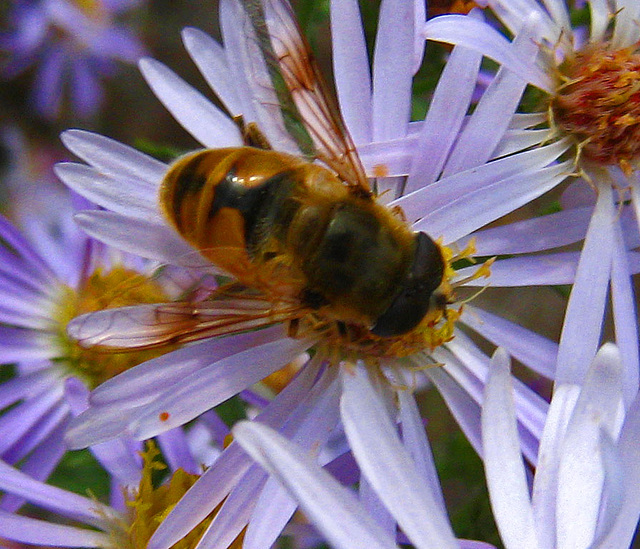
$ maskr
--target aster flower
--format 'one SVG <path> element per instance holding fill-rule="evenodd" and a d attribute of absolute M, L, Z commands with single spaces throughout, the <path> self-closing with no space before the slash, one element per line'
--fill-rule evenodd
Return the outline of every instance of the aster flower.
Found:
<path fill-rule="evenodd" d="M 7 15 L 11 30 L 0 37 L 0 50 L 5 54 L 6 60 L 2 73 L 5 79 L 12 78 L 31 67 L 36 66 L 32 96 L 34 107 L 40 115 L 53 120 L 62 114 L 63 102 L 67 97 L 75 114 L 82 118 L 93 116 L 99 107 L 103 96 L 100 80 L 113 74 L 117 68 L 117 62 L 133 63 L 143 55 L 144 49 L 137 37 L 126 27 L 115 20 L 139 4 L 138 0 L 101 0 L 85 2 L 78 2 L 71 0 L 15 0 Z"/>
<path fill-rule="evenodd" d="M 508 359 L 505 353 L 496 354 L 486 388 L 482 421 L 485 470 L 495 519 L 506 547 L 564 547 L 625 548 L 630 546 L 640 517 L 640 503 L 637 496 L 640 471 L 637 453 L 637 441 L 640 434 L 640 399 L 637 393 L 630 404 L 626 402 L 626 365 L 616 347 L 607 343 L 599 351 L 589 366 L 581 384 L 560 381 L 556 383 L 541 441 L 540 452 L 531 495 L 520 453 Z"/>
<path fill-rule="evenodd" d="M 490 546 L 467 540 L 456 540 L 448 520 L 439 481 L 421 418 L 415 401 L 408 391 L 400 393 L 399 408 L 403 420 L 402 441 L 398 435 L 395 417 L 384 404 L 389 395 L 383 385 L 373 384 L 365 364 L 360 363 L 341 373 L 342 392 L 340 402 L 342 419 L 351 450 L 362 472 L 360 490 L 357 494 L 319 467 L 315 453 L 299 446 L 259 422 L 240 422 L 233 429 L 234 438 L 254 459 L 280 482 L 282 492 L 286 489 L 332 546 L 338 548 L 370 547 L 381 548 L 397 547 L 396 541 L 407 542 L 418 548 L 428 547 L 477 548 Z M 401 533 L 395 533 L 398 526 Z"/>
<path fill-rule="evenodd" d="M 198 478 L 202 471 L 199 465 L 192 471 L 195 456 L 190 453 L 188 447 L 166 443 L 165 447 L 173 456 L 172 460 L 161 459 L 159 449 L 151 442 L 143 453 L 130 448 L 119 456 L 130 465 L 136 477 L 135 483 L 122 483 L 114 479 L 111 502 L 107 505 L 93 497 L 83 496 L 42 482 L 0 460 L 0 488 L 10 497 L 28 501 L 39 513 L 40 518 L 33 518 L 25 514 L 0 511 L 0 528 L 4 544 L 7 540 L 42 546 L 142 549 L 168 510 Z M 195 546 L 211 518 L 207 517 L 178 547 L 187 549 Z M 165 477 L 161 484 L 157 480 L 161 474 Z"/>
<path fill-rule="evenodd" d="M 638 389 L 638 326 L 631 274 L 637 272 L 637 253 L 630 251 L 638 247 L 638 131 L 635 83 L 639 64 L 637 45 L 640 35 L 640 5 L 635 2 L 589 2 L 591 17 L 590 34 L 585 38 L 581 28 L 572 28 L 567 4 L 563 2 L 545 3 L 529 0 L 517 3 L 490 0 L 486 2 L 512 33 L 521 33 L 524 28 L 531 29 L 533 39 L 539 46 L 539 54 L 527 60 L 509 54 L 510 42 L 494 28 L 474 19 L 452 15 L 433 19 L 425 25 L 424 32 L 429 39 L 464 45 L 498 61 L 545 94 L 545 109 L 536 115 L 553 130 L 555 139 L 572 141 L 571 158 L 583 180 L 573 184 L 564 194 L 562 202 L 567 208 L 559 217 L 574 216 L 576 206 L 593 208 L 568 306 L 561 339 L 557 379 L 577 383 L 584 377 L 587 367 L 600 344 L 604 315 L 610 293 L 615 329 L 615 338 L 627 367 L 626 399 L 629 403 Z"/>
<path fill-rule="evenodd" d="M 63 436 L 71 417 L 85 410 L 87 397 L 69 389 L 69 380 L 76 380 L 88 391 L 106 379 L 157 354 L 107 355 L 81 348 L 66 335 L 66 326 L 69 320 L 81 312 L 111 305 L 163 300 L 183 290 L 189 280 L 175 276 L 156 277 L 148 262 L 111 250 L 80 232 L 73 222 L 69 193 L 56 202 L 58 221 L 52 225 L 55 216 L 30 218 L 23 214 L 22 221 L 28 224 L 32 235 L 38 235 L 36 247 L 4 218 L 0 218 L 0 281 L 0 362 L 7 375 L 0 387 L 0 409 L 5 410 L 0 417 L 0 459 L 9 464 L 18 464 L 36 480 L 46 479 L 66 451 Z M 113 466 L 125 441 L 115 441 L 93 450 L 99 458 Z M 130 469 L 116 466 L 112 471 L 122 471 L 122 482 L 131 480 Z M 5 510 L 19 506 L 18 500 L 9 501 L 5 498 L 0 505 Z M 167 438 L 181 437 L 174 433 Z M 87 208 L 86 201 L 78 200 Z"/>
<path fill-rule="evenodd" d="M 467 115 L 482 57 L 457 47 L 452 53 L 425 121 L 409 123 L 412 76 L 422 57 L 422 43 L 411 29 L 418 11 L 410 3 L 391 0 L 383 3 L 371 77 L 356 3 L 337 0 L 332 4 L 335 72 L 340 108 L 368 175 L 377 177 L 377 187 L 412 219 L 420 220 L 412 227 L 439 238 L 447 260 L 448 283 L 458 288 L 484 286 L 480 276 L 489 271 L 476 265 L 455 272 L 449 262 L 471 255 L 469 234 L 556 185 L 572 169 L 569 163 L 550 164 L 569 146 L 565 141 L 516 154 L 547 139 L 550 132 L 531 129 L 540 122 L 535 116 L 512 117 L 525 83 L 507 71 L 500 71 L 472 115 Z M 289 337 L 291 326 L 280 324 L 219 339 L 207 339 L 145 363 L 103 384 L 92 393 L 90 409 L 75 421 L 66 438 L 76 448 L 128 433 L 141 440 L 189 421 L 311 349 L 298 376 L 263 412 L 276 428 L 307 447 L 324 448 L 338 421 L 339 370 L 352 368 L 354 356 L 366 362 L 375 381 L 401 394 L 430 380 L 437 386 L 474 446 L 480 451 L 480 402 L 490 360 L 454 323 L 463 322 L 496 343 L 508 345 L 519 361 L 552 378 L 556 355 L 555 344 L 482 311 L 449 304 L 446 312 L 412 338 L 377 343 L 365 336 L 346 349 L 320 332 L 300 330 L 298 337 Z M 214 267 L 176 232 L 161 210 L 159 187 L 169 167 L 103 136 L 71 130 L 62 136 L 66 145 L 88 164 L 61 164 L 56 172 L 66 184 L 105 209 L 79 213 L 76 219 L 89 234 L 115 247 L 170 264 L 178 263 L 209 274 Z M 231 115 L 242 115 L 246 125 L 255 122 L 276 151 L 300 152 L 286 128 L 261 53 L 253 48 L 258 38 L 246 39 L 251 26 L 237 1 L 220 2 L 224 48 L 198 30 L 188 29 L 183 34 L 188 51 Z M 248 475 L 243 490 L 234 490 L 235 481 L 218 482 L 215 465 L 192 488 L 150 540 L 150 548 L 169 547 L 224 499 L 224 504 L 202 542 L 221 547 L 247 525 L 248 546 L 269 547 L 295 510 L 295 505 L 273 506 L 267 477 L 242 460 L 238 475 Z M 140 68 L 158 97 L 191 134 L 208 148 L 237 147 L 244 144 L 239 126 L 162 64 L 144 59 Z M 81 317 L 70 324 L 70 331 L 87 345 L 137 346 L 165 341 L 167 327 L 149 321 L 158 313 L 177 309 L 133 308 Z M 496 261 L 490 268 L 497 285 L 571 283 L 575 272 L 575 255 L 549 255 L 539 258 Z M 547 403 L 522 384 L 518 384 L 521 426 L 527 437 L 522 450 L 534 462 Z M 520 238 L 506 253 L 521 254 L 575 242 L 575 232 L 568 231 L 549 244 L 546 233 L 536 240 Z M 528 230 L 527 223 L 476 235 L 488 256 L 501 253 L 505 233 Z M 533 55 L 536 51 L 526 31 L 514 45 L 514 55 Z M 220 472 L 238 464 L 240 451 L 229 446 L 228 461 L 220 459 Z M 295 24 L 279 13 L 272 25 L 294 28 Z M 531 186 L 511 194 L 513 180 L 526 180 Z M 255 507 L 244 504 L 259 490 L 261 495 Z M 206 301 L 196 304 L 201 313 L 210 305 Z M 268 3 L 268 9 L 283 9 L 283 4 Z M 327 461 L 338 459 L 330 452 Z"/>
<path fill-rule="evenodd" d="M 482 410 L 483 456 L 494 516 L 506 548 L 570 547 L 625 548 L 630 546 L 640 513 L 638 497 L 639 466 L 637 440 L 640 435 L 640 400 L 637 396 L 630 408 L 625 407 L 623 363 L 616 347 L 607 343 L 598 353 L 589 368 L 583 385 L 557 384 L 547 418 L 531 495 L 522 458 L 508 355 L 500 348 L 493 357 Z M 241 422 L 232 429 L 236 440 L 285 487 L 334 548 L 395 547 L 395 522 L 415 547 L 486 547 L 478 542 L 455 541 L 446 517 L 434 467 L 424 438 L 418 422 L 400 441 L 394 425 L 360 367 L 343 375 L 344 390 L 341 403 L 346 433 L 355 457 L 365 477 L 395 521 L 380 521 L 380 509 L 367 509 L 365 500 L 358 501 L 354 493 L 340 484 L 317 464 L 315 457 L 267 427 L 257 423 Z M 369 398 L 354 399 L 353 394 L 360 390 Z"/>

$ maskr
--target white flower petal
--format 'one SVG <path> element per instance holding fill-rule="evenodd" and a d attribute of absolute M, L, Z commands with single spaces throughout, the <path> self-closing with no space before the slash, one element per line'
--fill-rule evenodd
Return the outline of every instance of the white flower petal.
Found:
<path fill-rule="evenodd" d="M 410 115 L 414 52 L 414 3 L 406 0 L 383 0 L 381 4 L 373 61 L 372 131 L 374 140 L 386 140 L 405 136 Z"/>
<path fill-rule="evenodd" d="M 638 322 L 638 317 L 627 257 L 620 225 L 616 223 L 614 227 L 614 250 L 612 256 L 611 285 L 611 299 L 612 303 L 616 342 L 620 350 L 624 375 L 623 389 L 627 406 L 632 402 L 638 392 L 640 368 Z"/>
<path fill-rule="evenodd" d="M 622 410 L 622 367 L 619 353 L 613 345 L 607 344 L 600 350 L 591 364 L 584 380 L 584 385 L 568 424 L 560 458 L 557 493 L 557 542 L 559 547 L 588 547 L 593 541 L 597 528 L 604 478 L 604 471 L 600 447 L 600 430 L 605 429 L 613 439 L 617 438 Z"/>
<path fill-rule="evenodd" d="M 401 390 L 397 392 L 402 426 L 402 439 L 415 464 L 419 475 L 427 481 L 433 494 L 440 505 L 442 512 L 446 514 L 446 507 L 431 450 L 426 434 L 426 430 L 413 393 L 407 390 Z"/>
<path fill-rule="evenodd" d="M 456 541 L 447 518 L 433 494 L 426 479 L 419 476 L 413 463 L 400 441 L 379 394 L 375 392 L 368 378 L 365 365 L 358 363 L 354 365 L 348 365 L 342 369 L 343 389 L 341 412 L 345 432 L 361 470 L 367 478 L 411 542 L 419 548 L 436 547 L 440 548 L 457 547 Z"/>
<path fill-rule="evenodd" d="M 640 18 L 640 3 L 634 0 L 616 0 L 616 9 L 614 33 L 611 45 L 613 49 L 620 49 L 629 47 L 635 45 L 640 37 L 640 29 L 638 25 Z M 591 11 L 593 18 L 593 7 Z"/>
<path fill-rule="evenodd" d="M 443 172 L 444 177 L 481 165 L 489 160 L 508 127 L 526 86 L 526 82 L 502 66 L 491 83 L 484 92 L 468 122 L 460 134 Z M 512 46 L 516 55 L 524 60 L 534 61 L 538 51 L 538 47 L 534 40 L 531 25 L 525 25 L 521 31 L 514 39 Z M 453 97 L 460 95 L 458 90 Z"/>
<path fill-rule="evenodd" d="M 167 225 L 130 217 L 117 213 L 99 210 L 90 210 L 78 213 L 74 218 L 80 227 L 91 236 L 113 247 L 136 255 L 165 263 L 193 268 L 204 267 L 212 267 L 211 263 L 205 259 L 193 248 L 188 244 L 171 228 Z"/>
<path fill-rule="evenodd" d="M 72 163 L 60 163 L 55 166 L 55 173 L 67 186 L 94 203 L 106 209 L 119 213 L 153 222 L 160 223 L 162 218 L 158 208 L 158 197 L 150 192 L 149 186 L 140 181 L 122 178 L 114 179 L 101 173 L 96 169 L 84 164 Z"/>
<path fill-rule="evenodd" d="M 599 345 L 611 268 L 613 244 L 613 225 L 616 213 L 613 201 L 613 190 L 603 184 L 599 189 L 597 201 L 585 240 L 568 304 L 559 346 L 556 383 L 566 383 L 581 384 L 585 373 Z"/>
<path fill-rule="evenodd" d="M 518 57 L 508 40 L 490 25 L 466 16 L 444 15 L 428 20 L 424 28 L 425 37 L 429 40 L 439 41 L 464 46 L 479 52 L 494 60 L 522 78 L 529 83 L 551 93 L 554 88 L 551 77 L 540 69 L 536 65 Z"/>
<path fill-rule="evenodd" d="M 330 4 L 334 79 L 342 117 L 355 143 L 358 144 L 371 142 L 372 132 L 371 77 L 367 50 L 360 13 L 357 0 L 333 0 Z"/>
<path fill-rule="evenodd" d="M 238 96 L 235 82 L 227 64 L 226 54 L 222 46 L 207 34 L 195 28 L 185 28 L 182 32 L 183 41 L 187 50 L 208 84 L 214 91 L 229 112 L 233 115 L 243 114 L 242 102 Z"/>
<path fill-rule="evenodd" d="M 232 146 L 240 146 L 242 142 L 239 129 L 230 119 L 199 92 L 181 79 L 176 74 L 161 63 L 152 59 L 145 58 L 139 62 L 140 69 L 145 79 L 156 95 L 178 122 L 200 142 L 206 147 L 217 148 Z"/>
<path fill-rule="evenodd" d="M 456 140 L 459 136 L 460 129 L 465 119 L 476 84 L 482 56 L 476 52 L 464 48 L 456 47 L 452 52 L 444 68 L 432 98 L 414 153 L 404 193 L 410 193 L 424 186 L 430 185 L 438 178 Z"/>
<path fill-rule="evenodd" d="M 597 545 L 598 549 L 615 549 L 621 547 L 628 547 L 636 531 L 640 512 L 640 466 L 640 446 L 638 442 L 640 438 L 640 396 L 637 396 L 629 409 L 623 425 L 618 443 L 618 450 L 623 470 L 623 477 L 625 489 L 625 498 L 622 508 L 618 514 L 617 520 L 611 532 Z"/>
<path fill-rule="evenodd" d="M 67 130 L 61 135 L 61 139 L 66 147 L 99 171 L 115 179 L 122 178 L 129 180 L 139 180 L 155 198 L 157 189 L 166 171 L 167 165 L 132 148 L 101 135 L 81 130 Z"/>
<path fill-rule="evenodd" d="M 510 370 L 509 357 L 503 349 L 499 348 L 493 356 L 484 394 L 482 413 L 483 458 L 493 513 L 503 542 L 508 549 L 536 549 L 538 545 L 536 537 L 533 514 L 517 428 L 516 414 Z"/>
<path fill-rule="evenodd" d="M 5 538 L 15 541 L 43 546 L 77 547 L 81 548 L 92 547 L 98 548 L 107 547 L 111 544 L 111 536 L 101 532 L 57 524 L 53 524 L 47 521 L 24 517 L 0 511 L 0 530 Z"/>
<path fill-rule="evenodd" d="M 549 379 L 553 379 L 557 357 L 557 344 L 548 339 L 507 320 L 472 306 L 466 304 L 462 321 L 484 337 L 491 341 L 497 346 L 501 346 L 507 349 L 512 356 L 533 370 Z"/>
<path fill-rule="evenodd" d="M 254 459 L 284 484 L 299 502 L 305 513 L 323 533 L 332 546 L 345 549 L 359 549 L 395 548 L 395 544 L 378 526 L 364 510 L 352 493 L 338 483 L 335 479 L 318 467 L 314 460 L 292 443 L 268 428 L 257 423 L 241 422 L 233 428 L 234 437 Z"/>

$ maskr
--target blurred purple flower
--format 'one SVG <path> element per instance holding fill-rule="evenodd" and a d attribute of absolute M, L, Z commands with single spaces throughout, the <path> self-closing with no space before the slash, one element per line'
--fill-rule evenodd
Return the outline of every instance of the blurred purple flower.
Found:
<path fill-rule="evenodd" d="M 95 115 L 103 99 L 103 91 L 99 80 L 114 74 L 117 68 L 117 62 L 135 63 L 144 53 L 144 47 L 131 29 L 118 22 L 117 17 L 140 4 L 138 0 L 14 0 L 8 14 L 9 31 L 0 34 L 0 51 L 6 59 L 1 73 L 3 78 L 12 79 L 29 68 L 35 67 L 32 95 L 33 106 L 39 115 L 49 119 L 55 119 L 61 116 L 67 98 L 75 115 L 81 118 L 88 118 Z"/>

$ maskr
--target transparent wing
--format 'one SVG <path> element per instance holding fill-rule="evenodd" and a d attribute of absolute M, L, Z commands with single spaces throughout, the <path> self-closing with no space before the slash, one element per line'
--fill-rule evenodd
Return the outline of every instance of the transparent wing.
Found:
<path fill-rule="evenodd" d="M 243 0 L 243 5 L 251 23 L 254 35 L 265 61 L 273 88 L 277 97 L 277 104 L 269 107 L 278 110 L 287 131 L 293 138 L 302 153 L 310 159 L 318 159 L 334 170 L 345 183 L 362 193 L 370 193 L 368 181 L 352 140 L 316 63 L 309 47 L 301 32 L 288 0 Z"/>
<path fill-rule="evenodd" d="M 298 304 L 282 302 L 276 305 L 264 295 L 237 285 L 214 292 L 208 299 L 198 302 L 187 301 L 144 305 L 107 309 L 86 314 L 73 319 L 67 326 L 67 333 L 82 346 L 87 348 L 96 346 L 115 351 L 126 349 L 134 350 L 187 342 L 262 328 L 275 323 L 293 321 L 302 317 L 307 310 Z"/>

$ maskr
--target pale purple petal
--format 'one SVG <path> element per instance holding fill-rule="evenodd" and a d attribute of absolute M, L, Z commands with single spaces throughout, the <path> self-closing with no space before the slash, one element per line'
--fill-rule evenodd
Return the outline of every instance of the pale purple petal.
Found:
<path fill-rule="evenodd" d="M 0 488 L 4 491 L 12 493 L 23 497 L 28 501 L 38 506 L 97 527 L 104 526 L 109 517 L 113 514 L 108 507 L 96 501 L 53 486 L 48 485 L 33 479 L 20 471 L 0 461 Z"/>
<path fill-rule="evenodd" d="M 70 67 L 71 77 L 70 81 L 71 85 L 71 97 L 73 104 L 75 110 L 80 117 L 87 118 L 93 116 L 97 111 L 103 99 L 103 90 L 98 80 L 98 76 L 90 65 L 90 61 L 87 58 L 81 57 L 73 59 Z"/>
<path fill-rule="evenodd" d="M 359 363 L 342 368 L 343 392 L 341 403 L 341 414 L 345 431 L 353 452 L 361 469 L 411 542 L 419 548 L 436 547 L 457 547 L 451 527 L 435 496 L 431 492 L 427 480 L 418 475 L 410 457 L 402 445 L 380 397 L 372 387 L 363 364 Z"/>
<path fill-rule="evenodd" d="M 168 549 L 183 537 L 211 512 L 239 482 L 251 465 L 250 459 L 236 443 L 232 443 L 200 478 L 156 530 L 149 543 L 148 549 Z M 299 403 L 305 399 L 317 376 L 321 361 L 314 360 L 307 364 L 300 372 L 255 420 L 273 427 L 280 427 L 284 419 L 289 416 Z"/>
<path fill-rule="evenodd" d="M 121 214 L 99 210 L 91 210 L 78 213 L 74 218 L 78 224 L 86 233 L 103 242 L 118 249 L 143 257 L 165 263 L 195 268 L 212 265 L 180 237 L 173 229 L 166 225 L 129 217 Z"/>
<path fill-rule="evenodd" d="M 449 410 L 454 418 L 461 428 L 469 442 L 479 456 L 482 456 L 482 450 L 480 420 L 480 414 L 481 408 L 468 394 L 448 373 L 444 368 L 433 367 L 425 370 L 425 374 L 438 390 Z"/>
<path fill-rule="evenodd" d="M 161 223 L 162 218 L 158 208 L 158 197 L 149 192 L 148 186 L 141 184 L 139 179 L 132 179 L 120 177 L 116 180 L 85 164 L 73 163 L 58 163 L 54 169 L 55 173 L 67 186 L 92 202 L 106 209 L 129 216 L 152 222 Z"/>
<path fill-rule="evenodd" d="M 165 164 L 137 150 L 101 135 L 81 130 L 67 130 L 61 136 L 61 140 L 67 148 L 99 171 L 117 180 L 121 178 L 126 181 L 135 180 L 155 199 L 157 195 L 159 185 L 167 169 Z"/>
<path fill-rule="evenodd" d="M 451 15 L 444 15 L 427 21 L 424 28 L 425 37 L 429 40 L 439 41 L 464 46 L 479 52 L 494 60 L 522 78 L 529 83 L 548 92 L 553 93 L 554 85 L 550 76 L 544 72 L 534 64 L 519 57 L 506 38 L 490 25 L 467 16 Z"/>
<path fill-rule="evenodd" d="M 557 357 L 557 344 L 548 339 L 507 320 L 472 306 L 466 305 L 462 319 L 463 322 L 496 345 L 506 348 L 512 356 L 533 370 L 549 379 L 553 379 Z"/>
<path fill-rule="evenodd" d="M 210 36 L 196 28 L 185 28 L 182 32 L 183 41 L 186 49 L 208 84 L 214 91 L 229 113 L 233 115 L 243 115 L 243 109 L 232 74 L 228 66 L 224 48 Z"/>
<path fill-rule="evenodd" d="M 418 474 L 428 482 L 430 489 L 443 513 L 446 513 L 446 507 L 431 450 L 426 434 L 426 430 L 413 393 L 407 390 L 401 390 L 397 392 L 402 428 L 402 439 L 415 464 Z"/>
<path fill-rule="evenodd" d="M 486 256 L 528 253 L 550 249 L 574 243 L 584 238 L 592 212 L 592 208 L 588 207 L 568 210 L 494 227 L 476 232 L 458 241 L 458 246 L 463 250 L 472 238 L 475 243 L 475 248 L 477 256 Z"/>
<path fill-rule="evenodd" d="M 395 543 L 386 535 L 364 510 L 352 493 L 342 486 L 327 473 L 318 467 L 314 460 L 288 440 L 264 426 L 255 423 L 241 422 L 233 430 L 235 437 L 252 456 L 258 462 L 285 485 L 299 502 L 304 511 L 334 547 L 349 549 L 371 549 L 396 547 Z"/>
<path fill-rule="evenodd" d="M 600 189 L 591 222 L 586 236 L 576 274 L 574 285 L 570 296 L 560 341 L 556 382 L 581 384 L 585 373 L 599 345 L 611 268 L 613 244 L 613 225 L 616 213 L 611 189 L 603 185 Z"/>
<path fill-rule="evenodd" d="M 409 193 L 434 182 L 440 174 L 454 143 L 459 136 L 460 129 L 465 119 L 476 84 L 482 56 L 476 52 L 461 48 L 454 48 L 444 68 L 430 104 L 418 141 L 404 192 Z"/>
<path fill-rule="evenodd" d="M 102 548 L 111 545 L 111 535 L 91 530 L 56 524 L 41 520 L 10 514 L 0 511 L 0 530 L 5 538 L 21 542 L 46 546 L 75 547 L 83 548 L 88 547 Z"/>
<path fill-rule="evenodd" d="M 342 117 L 355 143 L 359 144 L 369 143 L 372 139 L 372 132 L 371 77 L 367 50 L 360 13 L 357 0 L 333 0 L 330 5 L 334 79 Z"/>
<path fill-rule="evenodd" d="M 205 340 L 153 359 L 124 372 L 102 384 L 92 392 L 91 401 L 95 406 L 116 402 L 134 404 L 143 404 L 149 402 L 156 396 L 174 386 L 179 386 L 185 378 L 200 371 L 207 366 L 220 360 L 269 343 L 279 341 L 285 337 L 285 331 L 280 325 L 262 330 L 223 338 Z"/>
<path fill-rule="evenodd" d="M 638 316 L 627 258 L 620 226 L 616 223 L 614 227 L 614 250 L 612 255 L 611 276 L 611 294 L 616 342 L 619 348 L 623 365 L 623 389 L 625 397 L 625 402 L 628 406 L 635 397 L 638 391 L 640 368 L 639 351 Z"/>
<path fill-rule="evenodd" d="M 414 224 L 414 230 L 424 230 L 430 235 L 444 236 L 444 242 L 452 242 L 529 202 L 555 187 L 568 176 L 569 164 L 564 163 L 536 170 L 526 171 L 491 184 L 487 184 L 476 190 L 452 200 L 447 205 L 428 212 L 420 221 Z M 478 169 L 476 182 L 480 179 Z"/>
<path fill-rule="evenodd" d="M 185 433 L 182 428 L 177 428 L 160 434 L 156 439 L 164 457 L 172 471 L 176 471 L 178 469 L 182 469 L 191 474 L 200 474 L 200 466 L 196 461 L 189 448 Z"/>
<path fill-rule="evenodd" d="M 0 454 L 4 453 L 15 444 L 31 429 L 32 429 L 49 414 L 53 413 L 57 407 L 61 405 L 61 398 L 62 396 L 60 388 L 54 386 L 43 394 L 23 402 L 11 409 L 0 417 Z"/>
<path fill-rule="evenodd" d="M 443 172 L 444 177 L 481 165 L 489 160 L 508 127 L 526 86 L 526 82 L 502 66 L 491 83 L 484 92 L 474 111 L 460 135 Z M 518 56 L 525 60 L 533 61 L 538 52 L 538 47 L 533 39 L 531 25 L 525 25 L 522 30 L 514 39 L 512 46 Z M 454 96 L 460 95 L 460 91 L 455 91 Z"/>
<path fill-rule="evenodd" d="M 556 547 L 556 503 L 559 461 L 562 450 L 562 445 L 569 420 L 580 392 L 580 387 L 568 384 L 555 385 L 553 397 L 550 403 L 543 433 L 540 439 L 540 445 L 538 457 L 538 465 L 534 479 L 532 494 L 532 499 L 539 542 L 542 547 Z"/>
<path fill-rule="evenodd" d="M 239 128 L 221 111 L 200 93 L 180 78 L 164 65 L 150 58 L 144 58 L 138 64 L 145 79 L 156 95 L 178 122 L 200 142 L 207 147 L 216 148 L 232 146 L 238 146 L 242 144 Z"/>
<path fill-rule="evenodd" d="M 482 416 L 483 458 L 493 514 L 499 528 L 502 541 L 507 548 L 519 549 L 523 548 L 536 549 L 538 545 L 535 533 L 534 519 L 518 434 L 513 389 L 511 381 L 509 356 L 500 347 L 493 356 L 485 390 Z"/>
<path fill-rule="evenodd" d="M 636 530 L 640 513 L 640 469 L 638 465 L 640 461 L 640 424 L 640 396 L 637 396 L 629 409 L 623 425 L 618 443 L 618 450 L 623 468 L 623 476 L 625 488 L 625 500 L 612 531 L 596 546 L 600 549 L 615 549 L 621 547 L 628 547 Z"/>
<path fill-rule="evenodd" d="M 372 129 L 372 135 L 375 140 L 385 140 L 406 136 L 408 122 L 410 118 L 411 94 L 414 58 L 414 3 L 406 0 L 383 0 L 381 4 L 373 61 Z"/>
<path fill-rule="evenodd" d="M 65 50 L 57 48 L 48 51 L 44 58 L 41 61 L 33 87 L 33 96 L 36 108 L 41 115 L 51 119 L 55 118 L 60 112 L 63 90 L 63 85 L 65 81 L 64 74 L 66 63 Z"/>
<path fill-rule="evenodd" d="M 139 440 L 145 439 L 183 424 L 262 379 L 291 361 L 310 346 L 311 342 L 307 340 L 285 340 L 270 343 L 249 349 L 239 354 L 216 362 L 184 380 L 182 385 L 170 394 L 164 395 L 144 408 L 144 412 L 130 424 L 132 435 Z"/>
<path fill-rule="evenodd" d="M 622 397 L 622 370 L 619 352 L 612 344 L 606 344 L 597 354 L 586 374 L 583 387 L 567 427 L 566 434 L 562 449 L 558 474 L 557 503 L 557 537 L 558 547 L 586 547 L 590 545 L 596 533 L 604 476 L 603 464 L 600 454 L 600 430 L 604 428 L 615 440 L 619 432 L 623 408 Z"/>
<path fill-rule="evenodd" d="M 498 260 L 490 267 L 491 275 L 487 278 L 482 278 L 469 281 L 466 285 L 470 287 L 514 287 L 561 284 L 571 284 L 575 279 L 579 256 L 579 252 L 562 252 L 550 254 L 525 257 L 517 257 Z M 463 278 L 473 274 L 477 270 L 477 266 L 461 269 L 456 272 L 456 278 Z"/>

